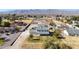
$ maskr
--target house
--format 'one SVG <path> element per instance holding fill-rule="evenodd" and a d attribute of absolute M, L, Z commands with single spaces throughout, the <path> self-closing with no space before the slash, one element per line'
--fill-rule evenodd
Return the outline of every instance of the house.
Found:
<path fill-rule="evenodd" d="M 28 24 L 24 22 L 25 21 L 20 20 L 16 20 L 10 25 L 13 26 L 26 26 Z"/>
<path fill-rule="evenodd" d="M 45 24 L 38 24 L 38 26 L 34 27 L 30 30 L 30 33 L 34 35 L 50 35 L 49 28 L 49 26 Z"/>
<path fill-rule="evenodd" d="M 0 38 L 2 38 L 6 41 L 10 40 L 10 37 L 7 35 L 6 34 L 2 34 L 2 36 Z"/>
<path fill-rule="evenodd" d="M 66 28 L 67 31 L 70 36 L 79 36 L 79 29 L 73 28 Z"/>
<path fill-rule="evenodd" d="M 0 33 L 4 33 L 5 32 L 4 27 L 0 27 Z"/>
<path fill-rule="evenodd" d="M 16 27 L 0 27 L 0 33 L 10 33 L 8 32 L 12 33 L 16 32 Z"/>

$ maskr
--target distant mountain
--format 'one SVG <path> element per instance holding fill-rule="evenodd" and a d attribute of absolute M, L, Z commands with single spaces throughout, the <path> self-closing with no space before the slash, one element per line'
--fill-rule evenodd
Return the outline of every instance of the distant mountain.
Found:
<path fill-rule="evenodd" d="M 56 14 L 61 15 L 59 14 L 66 15 L 79 15 L 79 9 L 25 9 L 27 10 L 23 9 L 18 9 L 9 11 L 0 12 L 0 14 L 40 14 L 53 15 L 58 15 Z"/>

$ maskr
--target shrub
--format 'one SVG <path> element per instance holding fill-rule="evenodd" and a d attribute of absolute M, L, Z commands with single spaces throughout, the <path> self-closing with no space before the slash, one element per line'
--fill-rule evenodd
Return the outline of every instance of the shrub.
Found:
<path fill-rule="evenodd" d="M 66 45 L 66 44 L 61 41 L 63 40 L 58 39 L 59 33 L 59 31 L 56 31 L 54 35 L 49 37 L 49 38 L 45 41 L 44 46 L 45 49 L 71 49 L 71 47 Z"/>
<path fill-rule="evenodd" d="M 10 27 L 10 23 L 8 22 L 4 22 L 4 25 L 2 26 L 6 27 Z"/>
<path fill-rule="evenodd" d="M 0 46 L 4 44 L 4 39 L 0 38 Z"/>

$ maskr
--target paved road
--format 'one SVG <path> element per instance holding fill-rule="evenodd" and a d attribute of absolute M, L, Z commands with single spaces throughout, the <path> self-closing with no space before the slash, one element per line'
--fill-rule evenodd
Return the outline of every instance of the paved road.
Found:
<path fill-rule="evenodd" d="M 30 34 L 29 31 L 30 30 L 25 30 L 18 38 L 14 44 L 9 48 L 13 49 L 17 49 L 22 47 L 21 46 L 24 40 L 28 38 Z"/>
<path fill-rule="evenodd" d="M 24 32 L 18 32 L 18 33 L 15 33 L 8 36 L 10 37 L 10 41 L 5 42 L 5 44 L 3 46 L 0 46 L 0 49 L 3 49 L 4 48 L 4 49 L 9 49 L 9 48 L 18 48 L 21 42 L 22 43 L 23 40 L 24 40 L 25 38 L 28 37 L 30 34 L 29 34 L 29 30 L 26 30 L 29 27 L 30 24 L 27 25 L 22 28 L 22 31 L 24 31 Z M 12 44 L 12 43 L 14 43 Z M 13 45 L 11 46 L 11 45 Z"/>
<path fill-rule="evenodd" d="M 31 24 L 28 28 L 24 28 L 27 29 L 23 32 L 21 34 L 11 47 L 8 48 L 12 49 L 20 49 L 24 40 L 28 38 L 30 34 L 29 30 L 32 25 Z"/>
<path fill-rule="evenodd" d="M 34 26 L 36 25 L 32 24 L 20 35 L 16 41 L 10 48 L 13 49 L 20 49 L 21 48 L 24 41 L 24 40 L 28 38 L 30 34 L 30 29 Z"/>
<path fill-rule="evenodd" d="M 0 46 L 0 49 L 6 48 L 10 46 L 11 46 L 11 45 L 21 33 L 22 32 L 20 32 L 12 34 L 8 37 L 10 37 L 10 40 L 6 42 L 5 43 L 3 46 Z"/>

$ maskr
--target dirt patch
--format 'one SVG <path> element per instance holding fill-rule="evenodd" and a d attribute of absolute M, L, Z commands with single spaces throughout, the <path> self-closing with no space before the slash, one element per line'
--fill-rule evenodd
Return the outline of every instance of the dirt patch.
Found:
<path fill-rule="evenodd" d="M 47 40 L 47 37 L 45 36 L 40 36 L 40 39 L 38 40 L 33 40 L 35 39 L 30 40 L 30 38 L 26 39 L 23 43 L 22 48 L 25 49 L 43 49 L 44 47 L 44 42 L 46 38 Z"/>
<path fill-rule="evenodd" d="M 77 36 L 66 36 L 66 39 L 61 40 L 67 45 L 70 46 L 74 49 L 79 49 L 79 37 Z"/>
<path fill-rule="evenodd" d="M 25 42 L 22 46 L 23 49 L 43 49 L 44 47 L 43 48 L 43 43 L 30 43 L 25 41 Z"/>

